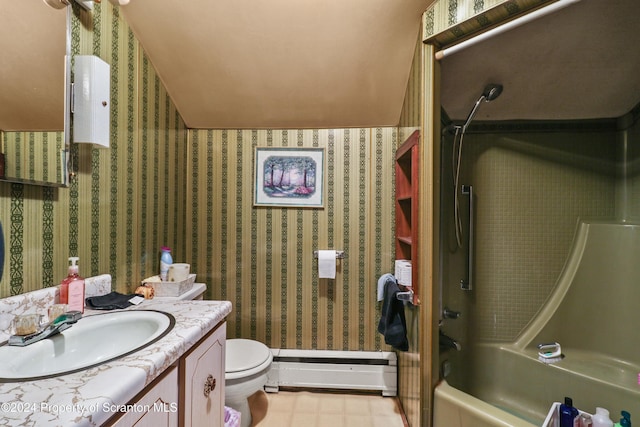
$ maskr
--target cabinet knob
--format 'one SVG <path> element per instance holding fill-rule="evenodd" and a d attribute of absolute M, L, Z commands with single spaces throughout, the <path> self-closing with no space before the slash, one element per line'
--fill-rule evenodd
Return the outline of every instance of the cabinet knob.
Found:
<path fill-rule="evenodd" d="M 205 382 L 204 391 L 204 396 L 207 397 L 209 396 L 210 392 L 214 390 L 216 386 L 216 380 L 212 375 L 208 375 L 208 376 Z"/>

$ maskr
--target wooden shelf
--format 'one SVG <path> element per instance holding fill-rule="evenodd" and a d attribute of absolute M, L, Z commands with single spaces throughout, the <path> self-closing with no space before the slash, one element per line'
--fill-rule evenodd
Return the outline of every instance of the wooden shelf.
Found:
<path fill-rule="evenodd" d="M 417 257 L 418 251 L 418 186 L 419 156 L 418 150 L 419 136 L 419 131 L 414 131 L 396 151 L 395 177 L 396 181 L 395 191 L 396 233 L 396 259 L 412 260 L 412 282 L 414 294 L 413 304 L 419 304 L 418 273 Z"/>

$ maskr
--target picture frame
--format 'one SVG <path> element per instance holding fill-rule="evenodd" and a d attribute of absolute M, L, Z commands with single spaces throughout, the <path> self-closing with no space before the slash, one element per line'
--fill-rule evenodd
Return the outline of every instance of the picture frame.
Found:
<path fill-rule="evenodd" d="M 254 206 L 287 207 L 324 208 L 324 148 L 280 147 L 255 147 L 255 165 Z"/>

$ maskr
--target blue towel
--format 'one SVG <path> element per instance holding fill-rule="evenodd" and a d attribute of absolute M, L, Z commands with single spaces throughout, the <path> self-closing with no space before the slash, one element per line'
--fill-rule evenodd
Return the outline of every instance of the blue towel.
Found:
<path fill-rule="evenodd" d="M 384 335 L 385 343 L 401 351 L 408 351 L 409 347 L 407 336 L 406 323 L 404 312 L 404 305 L 402 301 L 398 300 L 397 295 L 400 290 L 397 281 L 393 275 L 386 276 L 384 287 L 384 296 L 382 308 L 382 314 L 378 326 L 378 332 Z"/>

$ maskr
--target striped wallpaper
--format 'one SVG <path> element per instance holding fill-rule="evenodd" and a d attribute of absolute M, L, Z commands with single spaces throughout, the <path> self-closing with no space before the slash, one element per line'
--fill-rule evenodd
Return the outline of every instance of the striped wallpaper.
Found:
<path fill-rule="evenodd" d="M 102 2 L 89 13 L 75 6 L 72 21 L 72 54 L 95 54 L 111 64 L 111 146 L 109 150 L 73 145 L 71 154 L 75 176 L 69 188 L 53 188 L 0 182 L 0 220 L 4 229 L 6 253 L 4 275 L 0 282 L 0 298 L 58 284 L 66 274 L 67 256 L 79 256 L 82 276 L 111 273 L 116 291 L 131 292 L 142 279 L 157 272 L 160 245 L 172 246 L 174 261 L 190 262 L 200 281 L 208 284 L 206 298 L 231 300 L 234 308 L 228 319 L 228 336 L 258 339 L 273 347 L 350 350 L 389 350 L 376 328 L 381 304 L 375 302 L 377 277 L 392 270 L 394 255 L 393 165 L 395 149 L 401 141 L 398 128 L 274 130 L 187 130 L 160 80 L 119 11 L 111 2 Z M 321 147 L 325 149 L 325 207 L 318 208 L 253 207 L 254 147 Z M 400 393 L 404 406 L 420 426 L 419 356 L 417 352 L 419 309 L 407 310 L 413 351 L 400 356 Z M 347 258 L 338 261 L 337 280 L 318 279 L 314 249 L 344 249 Z M 420 71 L 414 68 L 403 112 L 403 129 L 419 127 Z"/>
<path fill-rule="evenodd" d="M 64 133 L 59 131 L 42 132 L 38 131 L 20 131 L 4 132 L 0 131 L 0 149 L 5 156 L 5 178 L 23 182 L 36 181 L 54 186 L 65 185 L 63 166 L 65 156 L 64 152 L 65 148 Z"/>
<path fill-rule="evenodd" d="M 422 359 L 419 348 L 423 327 L 420 323 L 421 312 L 429 310 L 430 300 L 421 294 L 422 305 L 418 308 L 407 304 L 405 311 L 408 328 L 408 337 L 410 345 L 408 352 L 398 352 L 399 378 L 399 390 L 398 395 L 410 426 L 422 426 L 422 418 L 421 385 L 422 380 L 420 371 Z M 412 65 L 398 128 L 399 139 L 397 144 L 402 144 L 413 132 L 421 127 L 422 103 L 422 78 L 425 67 L 422 62 L 422 33 L 416 43 Z M 421 245 L 419 250 L 426 250 L 425 245 Z"/>
<path fill-rule="evenodd" d="M 186 190 L 192 202 L 187 204 L 187 233 L 190 237 L 184 259 L 191 263 L 199 278 L 210 285 L 206 295 L 210 298 L 230 300 L 235 308 L 228 319 L 228 336 L 257 339 L 272 347 L 314 349 L 373 350 L 381 348 L 380 337 L 375 328 L 379 316 L 375 293 L 377 277 L 391 269 L 393 257 L 393 207 L 392 203 L 393 175 L 393 158 L 396 142 L 396 130 L 392 128 L 370 129 L 298 130 L 191 130 L 189 152 L 192 182 Z M 305 208 L 253 207 L 254 147 L 320 147 L 325 149 L 325 205 L 323 209 Z M 313 251 L 320 249 L 345 250 L 346 258 L 339 260 L 336 280 L 319 279 Z"/>
<path fill-rule="evenodd" d="M 423 40 L 438 47 L 449 45 L 474 35 L 491 27 L 520 16 L 556 0 L 436 0 L 423 15 Z"/>
<path fill-rule="evenodd" d="M 75 7 L 72 22 L 72 54 L 96 54 L 112 65 L 111 146 L 107 151 L 86 145 L 73 145 L 71 155 L 76 174 L 69 188 L 48 188 L 0 182 L 0 216 L 6 236 L 5 274 L 0 283 L 0 297 L 58 284 L 66 274 L 67 256 L 79 256 L 83 276 L 110 273 L 119 292 L 131 292 L 143 278 L 156 273 L 160 245 L 171 245 L 175 261 L 191 262 L 199 280 L 208 283 L 208 297 L 228 299 L 235 304 L 229 320 L 229 335 L 257 338 L 274 347 L 369 350 L 384 348 L 376 329 L 379 307 L 375 300 L 376 278 L 393 266 L 393 155 L 398 142 L 396 128 L 313 130 L 187 130 L 157 75 L 116 7 L 107 2 L 97 4 L 92 14 Z M 324 209 L 253 208 L 253 153 L 256 146 L 324 147 L 326 151 L 326 203 Z M 326 248 L 343 249 L 348 256 L 339 262 L 338 278 L 334 281 L 318 279 L 313 250 Z"/>
<path fill-rule="evenodd" d="M 161 82 L 116 7 L 106 2 L 95 7 L 92 14 L 74 5 L 72 21 L 72 54 L 95 54 L 111 64 L 111 149 L 95 149 L 88 145 L 72 145 L 71 157 L 75 176 L 68 188 L 53 188 L 0 182 L 0 219 L 4 230 L 6 252 L 3 277 L 0 283 L 0 298 L 58 284 L 66 275 L 67 257 L 79 255 L 81 274 L 85 276 L 111 273 L 118 291 L 131 292 L 143 278 L 156 273 L 159 247 L 164 244 L 172 244 L 179 253 L 186 241 L 184 229 L 177 226 L 184 222 L 185 203 L 186 169 L 178 163 L 186 158 L 187 131 Z"/>

